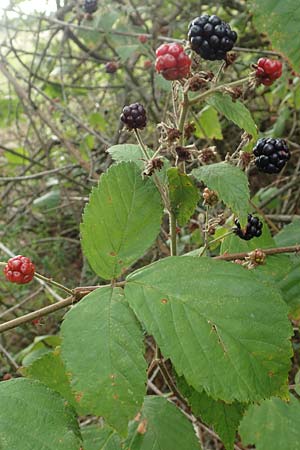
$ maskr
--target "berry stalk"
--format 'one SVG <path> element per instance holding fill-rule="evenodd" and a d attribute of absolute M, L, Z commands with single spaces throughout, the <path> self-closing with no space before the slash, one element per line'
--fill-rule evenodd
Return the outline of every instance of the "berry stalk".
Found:
<path fill-rule="evenodd" d="M 213 87 L 205 92 L 202 93 L 191 99 L 189 99 L 189 106 L 195 105 L 196 104 L 203 100 L 210 95 L 223 90 L 237 87 L 242 85 L 249 81 L 249 76 L 248 76 L 230 83 L 229 83 Z"/>

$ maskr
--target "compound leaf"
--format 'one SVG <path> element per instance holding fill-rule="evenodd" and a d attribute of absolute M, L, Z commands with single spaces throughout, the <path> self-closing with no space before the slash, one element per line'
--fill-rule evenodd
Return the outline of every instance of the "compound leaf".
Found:
<path fill-rule="evenodd" d="M 128 437 L 124 445 L 124 450 L 181 450 L 185 449 L 192 450 L 200 450 L 200 445 L 196 436 L 192 425 L 188 420 L 176 407 L 164 398 L 156 396 L 146 396 L 141 413 L 136 418 L 130 425 Z"/>
<path fill-rule="evenodd" d="M 291 336 L 291 328 L 287 316 L 287 307 L 276 289 L 258 278 L 256 274 L 236 265 L 207 258 L 187 257 L 166 258 L 147 267 L 130 274 L 125 289 L 125 295 L 138 318 L 145 326 L 148 332 L 154 336 L 165 357 L 171 359 L 178 375 L 183 375 L 189 384 L 202 393 L 203 388 L 213 398 L 231 402 L 236 400 L 242 402 L 259 400 L 274 395 L 286 395 L 286 384 L 288 371 L 290 366 L 291 346 L 289 340 Z"/>
<path fill-rule="evenodd" d="M 217 93 L 208 98 L 206 101 L 209 105 L 213 107 L 219 112 L 224 115 L 227 119 L 233 122 L 240 128 L 244 130 L 248 133 L 254 138 L 258 137 L 257 136 L 257 128 L 249 110 L 248 110 L 244 104 L 239 101 L 233 101 L 229 95 Z"/>
<path fill-rule="evenodd" d="M 70 402 L 70 404 L 76 409 L 78 405 L 72 393 L 70 383 L 66 373 L 66 369 L 60 355 L 59 351 L 55 350 L 54 352 L 50 352 L 41 356 L 41 357 L 37 359 L 29 366 L 21 369 L 22 372 L 26 377 L 38 380 L 50 388 L 57 392 L 63 397 Z"/>
<path fill-rule="evenodd" d="M 254 405 L 250 407 L 241 423 L 239 431 L 241 435 L 242 439 L 245 444 L 255 444 L 256 450 L 268 450 L 273 449 L 288 450 L 300 448 L 300 429 L 299 425 L 300 419 L 300 401 L 291 395 L 289 403 L 284 402 L 278 398 L 272 398 L 263 402 L 259 405 Z"/>
<path fill-rule="evenodd" d="M 216 191 L 219 197 L 239 218 L 242 223 L 247 221 L 247 215 L 249 211 L 249 207 L 248 204 L 250 196 L 248 184 L 248 180 L 244 172 L 240 168 L 223 162 L 214 164 L 203 166 L 193 170 L 192 174 L 197 180 L 202 181 L 207 185 L 209 189 Z"/>
<path fill-rule="evenodd" d="M 85 208 L 81 228 L 83 250 L 93 270 L 104 279 L 110 279 L 118 277 L 133 263 L 144 254 L 154 241 L 159 232 L 162 216 L 162 208 L 159 194 L 152 180 L 143 180 L 137 166 L 132 162 L 124 162 L 113 166 L 106 173 L 101 176 L 98 187 L 93 189 L 89 202 Z"/>
<path fill-rule="evenodd" d="M 59 394 L 48 388 L 38 381 L 21 378 L 0 383 L 1 410 L 0 413 L 0 446 L 1 450 L 40 450 L 43 448 L 49 450 L 79 450 L 81 446 L 81 439 L 78 424 L 73 410 Z"/>
<path fill-rule="evenodd" d="M 121 450 L 121 442 L 120 438 L 114 430 L 106 425 L 102 427 L 96 425 L 92 425 L 84 428 L 81 432 L 84 446 L 84 450 Z"/>
<path fill-rule="evenodd" d="M 226 450 L 234 450 L 234 445 L 235 437 L 239 424 L 242 418 L 247 405 L 242 403 L 236 402 L 229 404 L 219 400 L 215 400 L 207 395 L 204 391 L 202 392 L 195 391 L 192 387 L 188 386 L 183 377 L 179 378 L 179 386 L 180 390 L 190 403 L 194 415 L 201 417 L 204 422 L 213 427 L 220 437 L 224 444 Z"/>
<path fill-rule="evenodd" d="M 113 289 L 109 287 L 102 287 L 89 294 L 68 312 L 64 320 L 61 331 L 62 341 L 62 354 L 76 399 L 80 407 L 88 414 L 93 414 L 103 416 L 107 422 L 121 434 L 126 434 L 128 421 L 133 418 L 141 406 L 145 392 L 146 378 L 146 365 L 143 355 L 144 350 L 142 333 L 134 315 L 123 296 L 121 289 Z"/>
<path fill-rule="evenodd" d="M 179 172 L 178 168 L 173 167 L 167 170 L 169 185 L 169 191 L 171 206 L 179 225 L 180 226 L 184 226 L 194 212 L 196 208 L 197 204 L 199 200 L 199 192 L 194 182 L 188 175 Z"/>

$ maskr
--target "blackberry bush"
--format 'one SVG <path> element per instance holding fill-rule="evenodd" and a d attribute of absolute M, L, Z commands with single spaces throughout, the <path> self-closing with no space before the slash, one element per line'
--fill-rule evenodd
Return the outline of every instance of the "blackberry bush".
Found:
<path fill-rule="evenodd" d="M 104 1 L 97 19 L 81 26 L 82 11 L 74 17 L 69 8 L 65 19 L 73 30 L 63 36 L 74 40 L 69 52 L 79 52 L 75 64 L 69 64 L 71 84 L 63 84 L 63 110 L 69 101 L 81 105 L 86 120 L 62 125 L 56 114 L 43 116 L 39 101 L 32 108 L 17 80 L 13 84 L 25 102 L 23 107 L 37 114 L 36 126 L 44 123 L 59 140 L 60 169 L 54 182 L 48 183 L 52 159 L 52 146 L 44 156 L 39 142 L 51 135 L 42 129 L 38 141 L 30 140 L 29 162 L 42 161 L 42 165 L 20 163 L 18 177 L 1 177 L 1 183 L 9 183 L 2 200 L 12 207 L 7 229 L 0 227 L 1 239 L 6 239 L 18 212 L 26 226 L 19 242 L 24 249 L 43 213 L 35 214 L 35 220 L 26 223 L 27 208 L 32 203 L 35 183 L 42 177 L 45 188 L 62 184 L 62 200 L 58 212 L 72 203 L 65 200 L 64 189 L 75 176 L 81 193 L 76 211 L 81 212 L 83 198 L 85 202 L 80 228 L 82 252 L 76 251 L 73 267 L 81 266 L 80 282 L 69 288 L 36 272 L 30 260 L 21 256 L 0 263 L 8 280 L 23 284 L 35 277 L 55 300 L 21 316 L 20 307 L 37 295 L 24 288 L 25 302 L 16 301 L 11 284 L 1 283 L 12 298 L 10 303 L 0 302 L 5 314 L 18 314 L 4 322 L 1 310 L 0 333 L 31 322 L 38 340 L 12 358 L 15 341 L 9 337 L 0 346 L 10 373 L 23 366 L 15 379 L 0 384 L 0 450 L 75 450 L 99 447 L 125 449 L 198 450 L 208 442 L 206 432 L 221 438 L 215 447 L 231 450 L 255 445 L 258 450 L 299 449 L 300 403 L 293 396 L 299 384 L 296 377 L 297 325 L 299 321 L 299 303 L 294 289 L 299 283 L 299 261 L 279 253 L 299 253 L 299 222 L 277 234 L 277 226 L 293 213 L 289 204 L 297 205 L 290 188 L 291 202 L 285 200 L 282 214 L 269 214 L 263 202 L 270 199 L 268 186 L 265 195 L 255 195 L 256 175 L 247 169 L 254 156 L 246 150 L 259 131 L 252 114 L 252 106 L 264 106 L 260 99 L 253 105 L 257 78 L 267 83 L 279 74 L 279 65 L 259 61 L 256 75 L 244 66 L 250 55 L 234 67 L 234 55 L 227 54 L 236 40 L 236 33 L 218 17 L 205 15 L 192 21 L 189 34 L 191 45 L 205 59 L 226 59 L 226 64 L 208 64 L 195 55 L 190 77 L 191 60 L 181 44 L 163 44 L 157 51 L 156 68 L 169 83 L 147 70 L 152 48 L 166 30 L 164 22 L 159 23 L 153 36 L 149 32 L 147 46 L 141 32 L 151 30 L 150 9 L 130 8 L 125 19 L 120 14 L 129 2 L 120 2 L 112 12 Z M 254 149 L 257 165 L 265 171 L 279 170 L 290 154 L 283 139 L 260 139 Z M 60 336 L 42 336 L 43 316 L 68 308 L 63 320 L 59 316 Z M 125 103 L 120 120 L 131 133 L 119 133 L 120 123 L 109 123 L 114 105 L 120 110 Z M 281 188 L 297 187 L 297 179 L 287 173 L 275 193 L 279 205 Z M 1 54 L 0 72 L 10 81 L 16 71 L 8 69 L 10 59 Z M 84 52 L 89 56 L 81 76 L 87 83 L 80 88 L 73 69 L 84 64 Z M 142 98 L 151 121 L 145 133 L 139 133 L 148 123 L 144 105 L 127 102 L 133 96 Z M 260 219 L 249 213 L 249 204 L 266 216 L 265 234 Z M 268 103 L 268 111 L 274 111 L 274 96 L 262 89 Z M 4 141 L 0 159 L 1 168 L 10 149 Z M 293 101 L 286 86 L 283 95 L 289 109 Z M 115 61 L 120 61 L 120 73 L 110 78 L 102 72 L 114 73 L 117 68 Z M 30 136 L 28 126 L 22 126 L 22 142 Z M 7 198 L 15 187 L 18 198 L 16 203 Z M 30 203 L 21 191 L 29 183 Z M 66 44 L 62 52 L 56 52 L 61 60 L 68 49 Z M 71 168 L 64 166 L 67 156 L 72 162 Z M 284 282 L 293 296 L 285 296 Z M 92 186 L 90 197 L 85 201 L 86 190 Z M 0 244 L 0 251 L 8 254 L 6 245 Z M 47 260 L 47 252 L 42 249 L 38 253 Z M 41 98 L 39 92 L 32 92 L 34 100 Z M 292 126 L 298 131 L 295 113 Z M 24 172 L 33 169 L 33 179 Z M 68 237 L 74 222 L 68 222 Z M 143 90 L 148 79 L 151 90 Z M 232 228 L 231 216 L 238 218 Z M 82 103 L 88 94 L 91 103 Z M 63 83 L 66 70 L 60 70 Z M 286 127 L 292 122 L 287 114 Z M 253 108 L 256 120 L 260 112 Z M 41 65 L 33 64 L 38 72 Z"/>
<path fill-rule="evenodd" d="M 205 14 L 194 19 L 189 25 L 188 36 L 192 49 L 204 59 L 209 60 L 220 60 L 225 59 L 228 51 L 231 51 L 237 39 L 237 33 L 231 29 L 230 25 L 222 20 L 218 16 Z"/>
<path fill-rule="evenodd" d="M 263 172 L 271 174 L 280 172 L 286 163 L 290 158 L 290 152 L 287 144 L 284 139 L 276 138 L 278 139 L 270 138 L 260 138 L 257 142 L 253 150 L 253 154 L 255 155 L 255 163 L 259 170 Z"/>

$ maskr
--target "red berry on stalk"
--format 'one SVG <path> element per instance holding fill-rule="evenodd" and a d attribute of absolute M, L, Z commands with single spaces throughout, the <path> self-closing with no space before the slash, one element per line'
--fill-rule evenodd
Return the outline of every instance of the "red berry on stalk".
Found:
<path fill-rule="evenodd" d="M 155 67 L 157 72 L 161 73 L 163 77 L 167 80 L 178 80 L 184 78 L 189 74 L 191 65 L 191 60 L 189 56 L 185 53 L 184 48 L 180 44 L 176 43 L 172 43 L 170 44 L 162 44 L 156 51 L 156 60 Z"/>
<path fill-rule="evenodd" d="M 144 63 L 144 69 L 150 69 L 152 66 L 152 61 L 150 60 L 145 60 Z"/>
<path fill-rule="evenodd" d="M 35 267 L 29 258 L 19 255 L 9 259 L 3 271 L 7 280 L 14 283 L 20 284 L 24 284 L 28 283 L 33 279 L 35 271 Z"/>
<path fill-rule="evenodd" d="M 111 74 L 115 73 L 118 69 L 119 67 L 118 63 L 113 61 L 110 61 L 105 64 L 105 69 L 106 73 Z"/>
<path fill-rule="evenodd" d="M 255 75 L 256 75 L 256 79 L 261 83 L 267 86 L 271 85 L 277 79 L 282 75 L 282 63 L 278 60 L 273 60 L 266 58 L 260 58 L 257 63 Z"/>
<path fill-rule="evenodd" d="M 148 37 L 145 35 L 139 35 L 138 38 L 139 42 L 143 44 L 144 44 L 148 41 Z"/>

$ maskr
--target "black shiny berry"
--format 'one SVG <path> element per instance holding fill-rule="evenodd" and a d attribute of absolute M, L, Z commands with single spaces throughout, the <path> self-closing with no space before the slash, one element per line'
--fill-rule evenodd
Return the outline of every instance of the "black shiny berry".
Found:
<path fill-rule="evenodd" d="M 257 142 L 253 150 L 253 154 L 255 155 L 255 163 L 259 170 L 266 173 L 279 173 L 290 158 L 290 152 L 287 144 L 284 139 L 264 138 L 260 138 Z"/>
<path fill-rule="evenodd" d="M 142 129 L 146 126 L 147 120 L 146 113 L 144 108 L 141 104 L 137 103 L 134 103 L 124 107 L 121 116 L 120 114 L 120 119 L 126 126 L 129 130 L 136 129 Z"/>
<path fill-rule="evenodd" d="M 90 14 L 94 13 L 97 9 L 97 0 L 84 0 L 84 4 L 83 6 L 86 13 Z"/>
<path fill-rule="evenodd" d="M 226 58 L 226 53 L 232 49 L 237 39 L 237 35 L 235 31 L 232 30 L 229 24 L 221 20 L 218 16 L 214 15 L 210 16 L 206 14 L 194 19 L 189 26 L 188 37 L 192 49 L 204 59 L 211 60 L 221 60 Z"/>
<path fill-rule="evenodd" d="M 242 229 L 238 219 L 235 220 L 235 223 L 236 227 L 234 230 L 235 234 L 244 240 L 249 240 L 255 237 L 257 237 L 261 236 L 262 232 L 263 223 L 259 221 L 258 217 L 255 217 L 250 214 L 248 214 L 248 221 L 246 226 L 245 229 Z"/>

